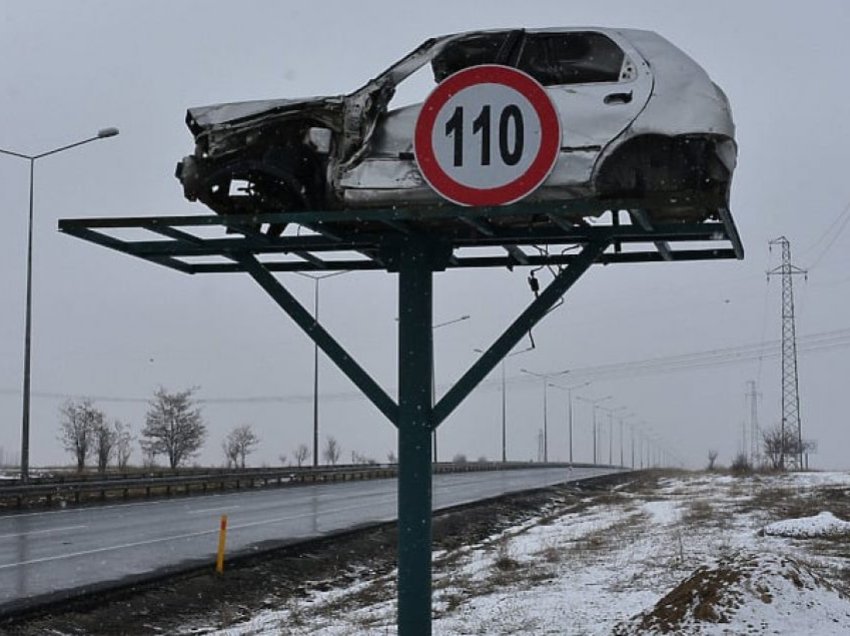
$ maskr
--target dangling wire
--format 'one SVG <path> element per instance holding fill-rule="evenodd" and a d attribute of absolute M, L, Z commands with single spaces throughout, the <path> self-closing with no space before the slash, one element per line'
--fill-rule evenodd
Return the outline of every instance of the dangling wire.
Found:
<path fill-rule="evenodd" d="M 539 298 L 539 282 L 535 275 L 535 270 L 532 270 L 529 275 L 527 279 L 529 286 L 535 297 L 535 298 Z"/>

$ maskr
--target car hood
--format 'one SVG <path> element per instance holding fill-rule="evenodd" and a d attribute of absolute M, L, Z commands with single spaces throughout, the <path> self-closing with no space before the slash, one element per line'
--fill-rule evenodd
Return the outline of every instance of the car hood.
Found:
<path fill-rule="evenodd" d="M 193 134 L 197 135 L 203 132 L 222 126 L 230 127 L 287 115 L 328 112 L 338 112 L 342 107 L 344 96 L 332 96 L 328 97 L 314 97 L 291 99 L 275 99 L 225 103 L 189 108 L 186 115 L 186 122 Z"/>
<path fill-rule="evenodd" d="M 186 113 L 186 123 L 194 137 L 198 148 L 209 157 L 221 156 L 235 152 L 253 144 L 264 132 L 279 126 L 285 127 L 295 123 L 295 131 L 312 126 L 326 127 L 335 131 L 341 131 L 345 96 L 332 96 L 295 99 L 277 99 L 227 103 L 191 108 Z"/>

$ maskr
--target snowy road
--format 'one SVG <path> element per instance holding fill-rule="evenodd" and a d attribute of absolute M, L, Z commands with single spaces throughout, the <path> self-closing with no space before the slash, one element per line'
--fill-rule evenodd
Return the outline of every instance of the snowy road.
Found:
<path fill-rule="evenodd" d="M 295 488 L 240 492 L 187 498 L 4 515 L 0 516 L 0 614 L 81 588 L 108 586 L 128 577 L 138 577 L 200 562 L 213 563 L 220 515 L 229 515 L 228 554 L 260 549 L 271 542 L 291 543 L 373 523 L 392 520 L 396 518 L 396 480 L 375 481 L 309 485 Z M 434 509 L 440 509 L 504 494 L 616 472 L 606 468 L 552 468 L 439 475 L 434 477 Z"/>

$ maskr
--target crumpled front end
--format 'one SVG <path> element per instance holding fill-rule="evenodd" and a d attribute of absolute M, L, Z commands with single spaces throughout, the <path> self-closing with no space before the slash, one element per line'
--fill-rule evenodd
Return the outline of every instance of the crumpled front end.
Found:
<path fill-rule="evenodd" d="M 186 199 L 202 202 L 218 214 L 256 214 L 310 209 L 323 204 L 326 190 L 325 180 L 336 134 L 341 130 L 344 97 L 330 97 L 298 100 L 272 100 L 222 104 L 190 109 L 185 121 L 195 137 L 196 151 L 177 164 L 176 177 L 182 182 Z"/>

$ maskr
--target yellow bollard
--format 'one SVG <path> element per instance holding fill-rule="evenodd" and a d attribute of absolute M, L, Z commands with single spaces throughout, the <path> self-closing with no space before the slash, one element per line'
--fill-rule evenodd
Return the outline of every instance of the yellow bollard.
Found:
<path fill-rule="evenodd" d="M 223 574 L 224 568 L 224 556 L 226 539 L 227 529 L 227 515 L 221 515 L 219 539 L 216 566 L 216 572 L 219 574 Z"/>

